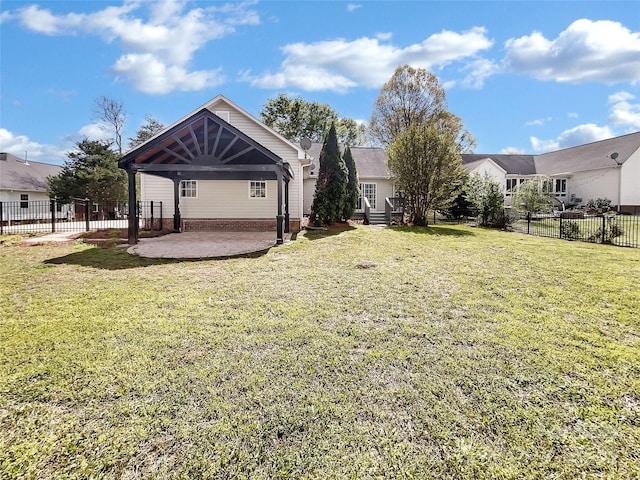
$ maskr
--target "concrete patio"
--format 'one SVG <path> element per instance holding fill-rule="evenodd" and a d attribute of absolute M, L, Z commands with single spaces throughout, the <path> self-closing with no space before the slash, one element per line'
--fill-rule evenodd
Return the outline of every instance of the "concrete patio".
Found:
<path fill-rule="evenodd" d="M 172 258 L 176 259 L 211 258 L 233 256 L 263 251 L 275 246 L 275 232 L 271 231 L 208 231 L 206 232 L 194 232 L 172 233 L 160 237 L 139 239 L 139 243 L 128 248 L 128 253 L 148 258 Z M 284 234 L 285 243 L 290 240 L 292 234 Z"/>

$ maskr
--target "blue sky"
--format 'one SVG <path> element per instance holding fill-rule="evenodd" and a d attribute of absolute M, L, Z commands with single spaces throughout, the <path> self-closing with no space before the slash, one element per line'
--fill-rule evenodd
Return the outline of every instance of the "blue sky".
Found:
<path fill-rule="evenodd" d="M 97 138 L 105 134 L 94 118 L 95 99 L 103 95 L 123 103 L 128 116 L 126 136 L 131 138 L 148 114 L 168 125 L 221 93 L 256 117 L 267 99 L 283 93 L 331 105 L 340 115 L 367 122 L 380 89 L 399 65 L 406 64 L 431 70 L 446 89 L 449 110 L 458 115 L 477 141 L 476 153 L 541 153 L 640 130 L 640 8 L 637 2 L 596 1 L 428 2 L 251 1 L 239 3 L 175 0 L 149 1 L 3 1 L 0 5 L 1 34 L 0 79 L 0 150 L 34 160 L 60 164 L 82 137 Z"/>

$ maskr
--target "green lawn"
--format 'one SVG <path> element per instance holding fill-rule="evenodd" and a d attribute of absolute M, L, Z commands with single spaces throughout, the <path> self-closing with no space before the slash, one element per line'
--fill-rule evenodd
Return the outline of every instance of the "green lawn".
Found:
<path fill-rule="evenodd" d="M 260 478 L 388 478 L 511 479 L 640 478 L 640 251 L 458 226 L 435 226 L 422 229 L 359 227 L 339 234 L 313 233 L 255 258 L 196 261 L 147 260 L 129 256 L 121 247 L 102 248 L 83 245 L 20 247 L 7 240 L 0 249 L 0 479 L 93 478 Z"/>

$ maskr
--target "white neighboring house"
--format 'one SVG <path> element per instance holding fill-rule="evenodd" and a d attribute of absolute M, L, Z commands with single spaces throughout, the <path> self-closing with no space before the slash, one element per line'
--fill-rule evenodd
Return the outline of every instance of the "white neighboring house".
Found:
<path fill-rule="evenodd" d="M 607 198 L 623 212 L 640 214 L 640 132 L 639 132 L 539 155 L 496 154 L 462 154 L 463 164 L 468 173 L 477 172 L 481 174 L 488 173 L 503 186 L 506 202 L 509 206 L 512 193 L 520 184 L 529 179 L 547 177 L 551 178 L 550 191 L 554 194 L 558 209 L 562 206 L 584 206 L 589 199 Z"/>
<path fill-rule="evenodd" d="M 394 182 L 387 165 L 387 157 L 384 149 L 372 147 L 351 147 L 351 151 L 358 175 L 360 195 L 356 212 L 363 212 L 362 197 L 365 196 L 369 201 L 372 213 L 385 213 L 385 199 L 394 197 L 396 193 Z M 318 175 L 320 154 L 323 144 L 314 142 L 306 154 L 311 158 L 313 163 L 304 179 L 304 214 L 309 215 L 313 199 Z M 345 150 L 341 147 L 341 154 Z"/>
<path fill-rule="evenodd" d="M 275 230 L 277 243 L 283 242 L 282 233 L 300 229 L 303 215 L 303 167 L 311 163 L 301 149 L 223 96 L 219 95 L 171 125 L 155 136 L 124 155 L 118 164 L 129 174 L 129 243 L 137 242 L 137 226 L 132 205 L 136 204 L 135 176 L 140 172 L 140 191 L 142 201 L 162 201 L 164 225 L 177 231 L 210 230 L 216 229 Z"/>
<path fill-rule="evenodd" d="M 2 222 L 8 222 L 34 220 L 44 220 L 50 218 L 48 186 L 47 177 L 59 174 L 63 170 L 61 166 L 21 159 L 12 154 L 2 152 L 0 156 L 0 202 L 2 202 Z"/>

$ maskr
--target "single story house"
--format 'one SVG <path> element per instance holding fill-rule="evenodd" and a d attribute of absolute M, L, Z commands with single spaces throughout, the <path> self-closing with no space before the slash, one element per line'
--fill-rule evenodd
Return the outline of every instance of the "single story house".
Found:
<path fill-rule="evenodd" d="M 596 142 L 538 155 L 500 154 L 462 154 L 463 164 L 468 173 L 487 173 L 503 186 L 506 204 L 510 206 L 512 194 L 524 180 L 547 177 L 551 180 L 548 185 L 549 192 L 554 194 L 558 208 L 563 207 L 584 206 L 589 199 L 607 198 L 623 212 L 640 214 L 640 132 L 637 132 Z"/>
<path fill-rule="evenodd" d="M 143 201 L 162 201 L 166 227 L 179 231 L 222 229 L 242 229 L 275 230 L 277 243 L 283 242 L 283 233 L 301 228 L 303 213 L 303 176 L 311 161 L 302 149 L 268 127 L 244 110 L 223 96 L 219 95 L 171 125 L 155 136 L 124 155 L 118 165 L 128 173 L 129 191 L 129 243 L 137 242 L 137 225 L 135 221 L 136 189 L 136 175 L 140 173 L 140 192 Z"/>
<path fill-rule="evenodd" d="M 160 133 L 124 155 L 118 165 L 129 173 L 129 242 L 137 242 L 136 206 L 137 201 L 136 176 L 140 173 L 140 192 L 142 201 L 162 201 L 164 226 L 179 231 L 222 229 L 245 229 L 276 230 L 276 242 L 282 242 L 284 233 L 302 228 L 303 216 L 309 214 L 318 174 L 321 143 L 312 144 L 307 151 L 286 139 L 224 96 L 219 95 L 166 128 Z M 552 181 L 548 187 L 555 194 L 559 205 L 581 205 L 591 198 L 607 197 L 622 210 L 640 213 L 640 132 L 540 155 L 484 154 L 464 154 L 461 159 L 467 172 L 487 172 L 503 186 L 507 204 L 519 184 L 530 178 L 550 177 Z M 369 200 L 372 214 L 383 215 L 386 201 L 398 194 L 387 166 L 385 149 L 369 147 L 352 147 L 351 151 L 358 171 L 361 194 Z M 362 201 L 357 209 L 362 212 Z"/>
<path fill-rule="evenodd" d="M 2 152 L 0 156 L 0 202 L 2 202 L 2 221 L 7 222 L 31 220 L 38 220 L 50 218 L 47 177 L 59 174 L 63 170 L 61 166 L 22 159 L 10 153 Z"/>

